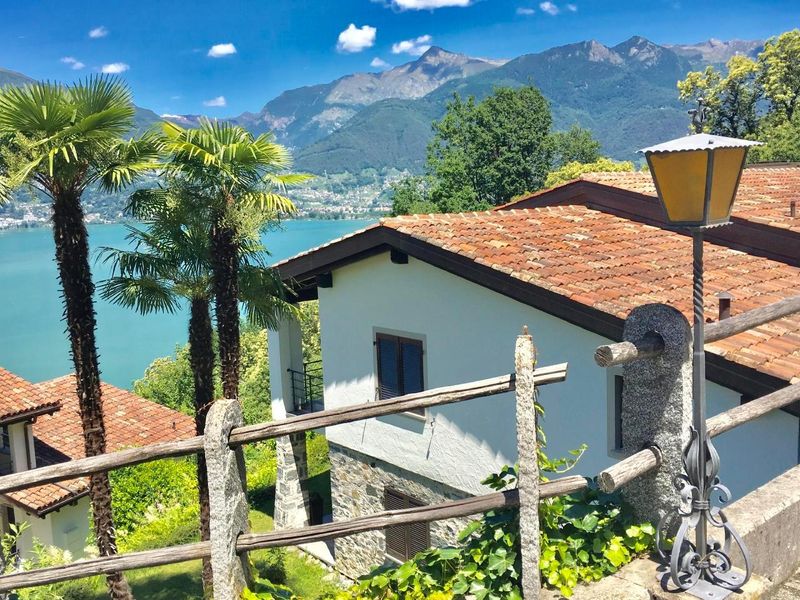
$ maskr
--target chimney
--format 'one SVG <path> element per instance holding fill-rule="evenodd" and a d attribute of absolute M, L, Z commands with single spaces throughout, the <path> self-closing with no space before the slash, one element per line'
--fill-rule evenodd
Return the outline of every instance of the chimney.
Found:
<path fill-rule="evenodd" d="M 797 215 L 796 204 L 797 204 L 795 200 L 791 200 L 793 201 L 790 201 L 790 208 L 789 213 L 790 217 L 795 218 Z"/>
<path fill-rule="evenodd" d="M 719 312 L 718 317 L 719 321 L 729 318 L 731 315 L 731 301 L 735 298 L 728 292 L 721 292 L 717 294 L 719 302 Z"/>

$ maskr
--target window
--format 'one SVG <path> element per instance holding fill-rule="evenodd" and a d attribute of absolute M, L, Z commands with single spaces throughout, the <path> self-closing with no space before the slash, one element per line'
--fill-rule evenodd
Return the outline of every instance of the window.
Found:
<path fill-rule="evenodd" d="M 427 522 L 385 529 L 386 547 L 386 553 L 391 557 L 402 562 L 409 560 L 416 554 L 430 547 L 430 536 Z M 387 488 L 385 492 L 384 506 L 386 510 L 397 510 L 425 506 L 421 502 L 403 493 Z"/>
<path fill-rule="evenodd" d="M 613 397 L 612 420 L 612 445 L 611 450 L 618 451 L 623 450 L 622 429 L 622 405 L 624 386 L 624 379 L 622 375 L 614 375 L 613 382 Z"/>
<path fill-rule="evenodd" d="M 381 400 L 412 393 L 423 391 L 424 387 L 423 360 L 423 344 L 421 340 L 378 333 L 376 337 L 378 382 L 378 395 Z M 412 411 L 416 414 L 424 415 L 424 408 Z"/>

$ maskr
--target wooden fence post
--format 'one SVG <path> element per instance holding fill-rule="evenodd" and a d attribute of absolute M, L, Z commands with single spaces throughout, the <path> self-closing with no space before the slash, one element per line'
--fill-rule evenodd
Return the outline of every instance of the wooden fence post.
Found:
<path fill-rule="evenodd" d="M 215 600 L 239 600 L 250 579 L 247 554 L 239 555 L 235 549 L 239 534 L 249 533 L 249 512 L 245 486 L 245 467 L 242 452 L 233 450 L 229 445 L 230 431 L 243 425 L 241 406 L 237 400 L 219 400 L 213 404 L 208 414 L 204 435 L 204 449 L 207 462 L 211 516 L 210 533 L 214 594 Z"/>
<path fill-rule="evenodd" d="M 528 333 L 526 326 L 516 340 L 515 357 L 516 383 L 516 418 L 518 457 L 518 485 L 520 502 L 519 511 L 519 533 L 520 537 L 522 570 L 521 576 L 523 597 L 527 600 L 535 600 L 539 598 L 540 584 L 539 561 L 539 529 L 538 508 L 540 496 L 539 489 L 538 444 L 535 399 L 534 370 L 536 358 L 532 337 Z"/>

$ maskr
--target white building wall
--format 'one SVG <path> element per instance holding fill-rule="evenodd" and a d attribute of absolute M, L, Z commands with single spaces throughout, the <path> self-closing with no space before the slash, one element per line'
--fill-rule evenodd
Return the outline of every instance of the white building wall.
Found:
<path fill-rule="evenodd" d="M 540 388 L 540 400 L 547 413 L 542 423 L 548 438 L 548 453 L 555 458 L 586 442 L 589 449 L 574 472 L 591 476 L 617 460 L 608 450 L 608 372 L 594 364 L 593 356 L 596 346 L 612 341 L 412 258 L 407 265 L 392 264 L 387 252 L 335 270 L 332 288 L 319 288 L 326 409 L 376 399 L 376 360 L 373 342 L 376 330 L 402 333 L 425 339 L 426 388 L 450 385 L 512 372 L 515 337 L 528 324 L 538 351 L 538 364 L 544 366 L 569 361 L 568 381 Z M 331 427 L 326 433 L 331 441 L 468 492 L 482 493 L 481 478 L 516 460 L 514 398 L 507 394 L 429 410 L 425 421 L 406 414 Z M 725 480 L 737 497 L 798 462 L 798 420 L 780 411 L 719 438 Z M 709 415 L 738 404 L 739 394 L 712 384 L 709 388 Z"/>

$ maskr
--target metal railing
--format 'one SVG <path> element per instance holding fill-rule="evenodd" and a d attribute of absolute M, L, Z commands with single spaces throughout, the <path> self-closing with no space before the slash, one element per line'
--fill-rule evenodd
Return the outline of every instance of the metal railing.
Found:
<path fill-rule="evenodd" d="M 324 410 L 324 386 L 322 374 L 322 361 L 318 360 L 304 363 L 302 371 L 287 369 L 291 379 L 293 409 L 292 414 L 302 414 Z"/>

